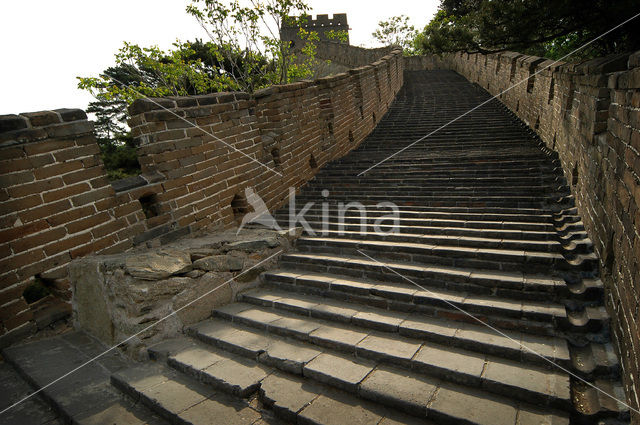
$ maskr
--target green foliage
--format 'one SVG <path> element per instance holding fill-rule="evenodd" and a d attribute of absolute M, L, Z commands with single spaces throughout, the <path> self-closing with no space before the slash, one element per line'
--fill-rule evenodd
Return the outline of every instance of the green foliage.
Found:
<path fill-rule="evenodd" d="M 114 179 L 135 175 L 140 172 L 135 146 L 126 126 L 127 106 L 136 99 L 144 96 L 153 97 L 172 95 L 182 95 L 203 94 L 223 90 L 237 90 L 238 86 L 230 75 L 220 72 L 221 55 L 219 47 L 197 40 L 193 42 L 175 42 L 173 50 L 166 52 L 154 46 L 145 48 L 126 42 L 115 56 L 115 65 L 106 69 L 99 77 L 78 77 L 78 87 L 92 93 L 97 100 L 90 103 L 87 112 L 95 114 L 97 139 L 109 178 Z"/>
<path fill-rule="evenodd" d="M 143 47 L 126 42 L 115 56 L 116 66 L 109 69 L 99 77 L 78 77 L 79 82 L 78 88 L 90 91 L 98 100 L 110 102 L 116 101 L 128 104 L 139 98 L 144 97 L 181 96 L 192 94 L 203 94 L 236 87 L 235 81 L 228 73 L 207 72 L 206 66 L 193 48 L 191 43 L 175 41 L 173 49 L 166 52 L 155 46 Z M 200 47 L 208 49 L 211 56 L 216 57 L 221 53 L 211 42 Z M 126 81 L 119 80 L 118 75 L 124 77 Z"/>
<path fill-rule="evenodd" d="M 242 3 L 238 0 L 194 0 L 187 8 L 187 12 L 194 16 L 206 31 L 214 44 L 227 46 L 227 52 L 244 52 L 241 65 L 234 60 L 230 60 L 231 72 L 238 75 L 239 90 L 250 92 L 275 84 L 283 84 L 302 77 L 312 75 L 312 70 L 300 64 L 289 42 L 280 40 L 280 29 L 284 23 L 290 26 L 298 26 L 305 21 L 308 6 L 304 0 L 252 0 Z M 304 38 L 308 46 L 318 40 L 308 35 Z M 315 47 L 306 47 L 305 55 L 315 54 Z M 250 75 L 261 75 L 260 84 L 256 84 Z"/>
<path fill-rule="evenodd" d="M 348 41 L 348 31 L 344 30 L 330 30 L 325 32 L 325 37 L 330 40 L 334 40 L 338 42 L 345 43 L 349 42 Z"/>
<path fill-rule="evenodd" d="M 300 30 L 300 37 L 306 41 L 298 58 L 288 44 L 279 40 L 279 30 L 283 22 L 295 25 L 303 21 L 308 7 L 302 0 L 251 0 L 250 7 L 242 6 L 239 1 L 195 0 L 187 8 L 187 12 L 194 16 L 210 37 L 211 41 L 175 42 L 172 49 L 165 51 L 155 46 L 145 47 L 126 42 L 115 56 L 115 65 L 108 68 L 99 76 L 79 77 L 78 87 L 93 94 L 96 100 L 90 103 L 87 112 L 95 114 L 97 138 L 104 164 L 111 180 L 139 174 L 140 168 L 137 159 L 136 148 L 126 125 L 128 105 L 138 98 L 205 94 L 222 91 L 243 91 L 251 93 L 265 87 L 311 77 L 314 73 L 317 33 Z M 300 18 L 288 18 L 294 14 L 300 14 Z"/>
<path fill-rule="evenodd" d="M 107 171 L 107 175 L 110 180 L 116 180 L 140 174 L 140 166 L 138 160 L 136 147 L 134 141 L 129 132 L 125 132 L 117 135 L 115 139 L 98 139 L 98 143 L 101 151 L 101 157 Z"/>
<path fill-rule="evenodd" d="M 412 55 L 416 53 L 415 46 L 415 39 L 419 32 L 409 22 L 409 17 L 405 15 L 401 15 L 399 16 L 394 16 L 385 21 L 381 21 L 378 23 L 378 27 L 371 35 L 379 42 L 386 46 L 389 45 L 395 45 L 401 47 L 405 55 Z"/>
<path fill-rule="evenodd" d="M 416 39 L 416 47 L 420 53 L 439 53 L 457 51 L 488 53 L 511 50 L 557 59 L 569 53 L 612 28 L 640 11 L 640 4 L 635 0 L 621 0 L 614 2 L 602 0 L 542 0 L 522 1 L 500 0 L 441 0 L 439 11 Z M 640 33 L 633 27 L 638 24 L 631 22 L 595 41 L 573 58 L 587 58 L 640 49 Z"/>
<path fill-rule="evenodd" d="M 297 57 L 294 53 L 290 54 L 290 62 L 289 69 L 287 73 L 287 81 L 290 82 L 301 80 L 313 76 L 316 65 L 316 55 L 317 43 L 319 40 L 319 36 L 317 32 L 313 31 L 308 31 L 303 28 L 299 28 L 298 35 L 305 43 L 301 51 L 302 57 Z"/>

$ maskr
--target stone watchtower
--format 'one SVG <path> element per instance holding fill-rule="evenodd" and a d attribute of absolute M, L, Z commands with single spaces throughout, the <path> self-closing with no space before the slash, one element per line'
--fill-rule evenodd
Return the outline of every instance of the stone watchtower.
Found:
<path fill-rule="evenodd" d="M 348 34 L 349 28 L 346 13 L 333 14 L 333 16 L 330 20 L 327 14 L 317 15 L 315 19 L 311 16 L 306 16 L 306 21 L 301 25 L 304 29 L 317 32 L 321 41 L 334 41 L 342 43 L 349 44 L 349 39 Z M 295 26 L 288 26 L 284 22 L 279 34 L 282 41 L 287 40 L 291 41 L 293 48 L 301 48 L 303 42 L 298 35 L 298 31 L 299 27 Z M 328 37 L 329 31 L 347 31 L 347 37 L 346 41 L 342 41 Z"/>

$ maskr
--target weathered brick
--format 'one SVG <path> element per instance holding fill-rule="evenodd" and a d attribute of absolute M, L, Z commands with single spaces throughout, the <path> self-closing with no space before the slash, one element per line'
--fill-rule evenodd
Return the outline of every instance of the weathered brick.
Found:
<path fill-rule="evenodd" d="M 35 235 L 18 239 L 10 243 L 15 254 L 16 253 L 43 246 L 48 243 L 63 238 L 67 233 L 64 228 L 57 228 L 44 231 Z"/>
<path fill-rule="evenodd" d="M 99 189 L 95 189 L 89 192 L 78 195 L 72 197 L 71 200 L 74 206 L 78 207 L 86 204 L 100 200 L 109 196 L 113 196 L 114 192 L 113 188 L 111 186 L 107 186 Z"/>
<path fill-rule="evenodd" d="M 8 191 L 10 196 L 14 198 L 19 198 L 33 194 L 40 193 L 53 190 L 62 187 L 64 183 L 60 177 L 55 177 L 44 180 L 41 180 L 28 184 L 11 187 Z M 46 198 L 42 197 L 47 202 Z"/>
<path fill-rule="evenodd" d="M 100 150 L 96 142 L 95 144 L 89 144 L 79 147 L 74 145 L 73 147 L 59 151 L 54 152 L 53 155 L 56 161 L 61 162 L 67 161 L 87 156 L 96 155 L 100 154 Z"/>
<path fill-rule="evenodd" d="M 78 160 L 68 161 L 70 162 L 59 163 L 45 167 L 36 169 L 34 172 L 34 176 L 39 180 L 55 176 L 60 176 L 82 168 L 83 166 L 82 162 Z"/>
<path fill-rule="evenodd" d="M 20 220 L 25 223 L 49 217 L 52 214 L 56 214 L 64 211 L 71 208 L 71 204 L 68 199 L 64 199 L 59 201 L 34 208 L 19 213 Z M 36 205 L 40 205 L 41 202 L 36 204 Z M 37 195 L 32 195 L 34 196 L 40 197 Z M 22 199 L 28 199 L 27 197 Z"/>
<path fill-rule="evenodd" d="M 15 270 L 26 265 L 36 262 L 44 258 L 44 252 L 40 249 L 15 255 L 11 257 L 0 260 L 0 274 Z"/>
<path fill-rule="evenodd" d="M 8 332 L 23 325 L 33 319 L 33 315 L 32 311 L 27 309 L 13 316 L 2 321 L 2 322 Z"/>
<path fill-rule="evenodd" d="M 6 243 L 6 242 L 14 240 L 21 237 L 25 237 L 31 234 L 47 229 L 50 226 L 46 220 L 40 220 L 28 224 L 1 230 L 0 231 L 0 244 Z"/>
<path fill-rule="evenodd" d="M 111 219 L 110 215 L 106 212 L 102 212 L 70 223 L 65 226 L 69 234 L 73 234 L 96 226 L 106 222 Z"/>
<path fill-rule="evenodd" d="M 68 223 L 75 220 L 92 215 L 97 211 L 93 205 L 89 205 L 83 207 L 77 208 L 57 214 L 52 215 L 46 218 L 46 221 L 52 226 L 57 226 Z"/>
<path fill-rule="evenodd" d="M 68 186 L 58 190 L 53 190 L 42 194 L 43 198 L 45 202 L 52 202 L 56 201 L 60 199 L 67 198 L 87 191 L 91 189 L 88 184 L 84 183 L 79 183 L 79 184 Z M 59 178 L 61 185 L 63 179 Z"/>
<path fill-rule="evenodd" d="M 0 215 L 2 215 L 14 212 L 23 211 L 37 206 L 42 204 L 42 200 L 39 194 L 38 195 L 34 194 L 23 198 L 11 200 L 0 204 Z"/>
<path fill-rule="evenodd" d="M 34 173 L 31 171 L 22 171 L 20 172 L 0 175 L 0 188 L 4 188 L 27 183 L 34 181 L 35 179 Z"/>
<path fill-rule="evenodd" d="M 88 232 L 86 232 L 81 234 L 75 235 L 48 245 L 43 248 L 47 256 L 51 256 L 57 254 L 61 252 L 70 250 L 82 245 L 86 244 L 91 242 L 92 238 L 91 234 Z"/>

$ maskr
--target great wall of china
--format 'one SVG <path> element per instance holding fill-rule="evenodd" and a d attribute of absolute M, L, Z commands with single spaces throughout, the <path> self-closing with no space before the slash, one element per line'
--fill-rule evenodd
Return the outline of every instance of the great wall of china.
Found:
<path fill-rule="evenodd" d="M 33 312 L 21 294 L 37 278 L 49 283 L 59 298 L 72 298 L 67 268 L 71 260 L 91 254 L 117 253 L 145 243 L 164 243 L 208 227 L 227 228 L 247 210 L 244 188 L 252 187 L 273 211 L 287 201 L 288 187 L 302 188 L 325 164 L 342 157 L 360 144 L 383 117 L 402 85 L 404 70 L 451 69 L 495 95 L 533 130 L 550 150 L 557 152 L 583 222 L 601 260 L 601 277 L 605 284 L 607 307 L 613 321 L 612 329 L 622 355 L 624 387 L 633 406 L 638 406 L 638 387 L 640 380 L 640 318 L 639 314 L 640 273 L 640 52 L 597 59 L 579 64 L 561 63 L 510 52 L 491 55 L 459 53 L 436 57 L 403 57 L 399 51 L 388 49 L 368 50 L 329 42 L 319 47 L 319 56 L 353 68 L 344 74 L 268 88 L 251 95 L 244 93 L 221 93 L 202 96 L 138 100 L 130 106 L 130 126 L 138 142 L 142 176 L 110 184 L 100 160 L 92 125 L 83 111 L 66 109 L 0 116 L 0 346 L 6 346 L 34 331 Z"/>

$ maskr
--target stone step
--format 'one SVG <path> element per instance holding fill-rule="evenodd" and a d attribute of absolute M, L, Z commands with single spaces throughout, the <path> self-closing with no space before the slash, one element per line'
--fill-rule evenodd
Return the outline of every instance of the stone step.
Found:
<path fill-rule="evenodd" d="M 317 267 L 306 267 L 300 262 L 296 263 L 290 259 L 302 253 L 284 255 L 281 264 L 292 271 L 304 274 L 309 271 L 319 274 L 338 274 L 337 281 L 349 280 L 354 277 L 361 282 L 345 286 L 327 284 L 325 278 L 319 282 L 303 282 L 303 291 L 345 299 L 367 305 L 403 310 L 416 311 L 437 316 L 456 317 L 460 320 L 469 320 L 457 311 L 457 307 L 481 316 L 490 323 L 506 329 L 519 328 L 527 332 L 540 332 L 551 335 L 558 329 L 575 334 L 590 334 L 607 328 L 609 317 L 604 307 L 590 302 L 580 305 L 576 299 L 571 304 L 571 310 L 565 310 L 564 305 L 553 300 L 562 300 L 567 293 L 578 292 L 566 286 L 561 294 L 538 292 L 532 293 L 519 287 L 493 290 L 486 286 L 476 287 L 478 282 L 473 280 L 473 272 L 479 278 L 494 278 L 490 270 L 470 272 L 471 282 L 429 280 L 425 275 L 433 270 L 428 268 L 414 276 L 407 275 L 394 264 L 391 274 L 403 288 L 410 284 L 416 292 L 410 299 L 406 294 L 406 289 L 390 290 L 390 278 L 385 274 L 390 263 L 377 260 L 372 263 L 381 267 L 376 274 L 365 271 L 357 275 L 340 268 L 354 264 L 354 258 L 343 258 L 347 265 L 334 267 L 335 260 L 330 260 L 322 270 Z M 541 276 L 532 278 L 539 288 L 551 292 L 555 290 L 556 280 Z M 440 273 L 459 273 L 461 269 L 439 270 Z M 498 274 L 498 278 L 512 277 L 513 275 Z M 578 285 L 585 286 L 592 283 L 587 280 Z M 597 293 L 601 286 L 593 289 L 590 294 Z M 380 281 L 384 282 L 379 290 Z M 339 292 L 332 292 L 337 287 Z M 317 258 L 319 254 L 312 254 Z"/>
<path fill-rule="evenodd" d="M 554 171 L 557 163 L 540 154 L 525 155 L 516 153 L 513 158 L 507 160 L 504 156 L 489 154 L 488 151 L 455 155 L 451 152 L 445 151 L 434 154 L 431 149 L 425 152 L 418 149 L 402 153 L 393 157 L 376 167 L 382 170 L 392 168 L 409 168 L 425 172 L 435 168 L 464 170 L 503 170 L 532 169 Z M 322 174 L 329 174 L 334 171 L 342 171 L 353 170 L 353 166 L 364 166 L 389 157 L 383 152 L 367 152 L 362 155 L 355 154 L 332 163 L 322 170 Z M 392 148 L 389 152 L 396 153 Z M 397 144 L 402 148 L 401 143 Z M 421 155 L 422 151 L 426 153 Z"/>
<path fill-rule="evenodd" d="M 364 223 L 345 219 L 344 222 L 325 221 L 321 219 L 306 219 L 297 223 L 302 225 L 302 234 L 309 238 L 353 239 L 417 244 L 460 247 L 497 249 L 552 253 L 560 255 L 565 255 L 570 258 L 580 254 L 593 254 L 593 244 L 584 232 L 567 232 L 563 235 L 538 231 L 522 231 L 511 229 L 485 229 L 429 226 L 411 226 L 395 223 L 390 219 L 384 222 Z M 280 220 L 280 227 L 287 229 L 295 226 L 288 226 L 287 220 Z"/>
<path fill-rule="evenodd" d="M 294 292 L 356 303 L 366 306 L 398 311 L 419 313 L 435 317 L 450 318 L 468 322 L 474 320 L 462 312 L 468 313 L 497 327 L 505 329 L 521 329 L 529 332 L 548 331 L 552 329 L 564 330 L 572 334 L 586 333 L 606 326 L 607 316 L 603 309 L 586 306 L 581 310 L 568 311 L 564 305 L 552 301 L 540 302 L 540 296 L 527 300 L 504 298 L 493 295 L 481 295 L 430 288 L 423 289 L 402 284 L 381 283 L 363 279 L 352 279 L 340 277 L 331 278 L 327 276 L 317 277 L 303 275 L 298 278 L 267 273 L 263 278 L 267 283 L 280 291 Z"/>
<path fill-rule="evenodd" d="M 317 179 L 328 178 L 342 178 L 347 181 L 352 181 L 357 178 L 368 179 L 381 179 L 387 177 L 391 179 L 418 179 L 422 181 L 427 181 L 432 178 L 510 178 L 516 176 L 534 178 L 561 178 L 560 170 L 556 166 L 545 167 L 516 164 L 511 167 L 502 167 L 466 169 L 461 167 L 447 166 L 435 166 L 428 169 L 392 164 L 388 166 L 384 163 L 377 167 L 369 170 L 375 163 L 372 158 L 367 158 L 360 164 L 345 164 L 342 168 L 326 169 L 317 175 Z"/>
<path fill-rule="evenodd" d="M 279 223 L 286 228 L 300 225 L 300 220 L 295 221 L 296 215 L 301 215 L 309 223 L 323 221 L 342 223 L 354 226 L 366 225 L 373 226 L 377 224 L 384 225 L 398 225 L 401 230 L 416 228 L 416 231 L 424 227 L 444 232 L 450 229 L 469 229 L 474 232 L 489 231 L 505 231 L 522 232 L 523 236 L 527 236 L 530 232 L 543 233 L 550 235 L 556 234 L 560 237 L 571 237 L 571 234 L 584 235 L 584 230 L 581 223 L 558 224 L 560 228 L 551 223 L 545 223 L 510 221 L 455 220 L 434 218 L 417 218 L 393 214 L 390 210 L 382 211 L 369 206 L 364 208 L 356 214 L 352 212 L 346 212 L 342 214 L 335 214 L 319 212 L 308 209 L 303 212 L 303 206 L 292 211 L 294 216 L 290 217 L 289 211 L 279 211 L 274 216 Z M 293 226 L 287 225 L 293 220 Z"/>
<path fill-rule="evenodd" d="M 262 332 L 255 329 L 214 320 L 193 330 L 195 337 L 215 346 L 219 346 L 241 355 L 246 355 L 260 363 L 350 392 L 359 394 L 359 387 L 365 386 L 367 377 L 385 369 L 389 382 L 403 379 L 410 370 L 415 378 L 431 380 L 435 382 L 442 380 L 448 384 L 461 385 L 497 395 L 505 395 L 540 406 L 550 406 L 558 409 L 571 410 L 572 406 L 569 390 L 569 377 L 565 374 L 542 368 L 528 366 L 515 362 L 433 344 L 414 343 L 405 339 L 389 339 L 374 333 L 364 335 L 361 341 L 346 351 L 338 351 L 306 342 L 294 341 Z M 202 358 L 210 358 L 196 349 L 187 357 L 196 363 L 196 370 L 202 363 Z M 383 353 L 386 349 L 393 359 L 393 363 L 387 362 Z M 396 399 L 391 407 L 406 403 L 407 399 Z M 260 311 L 246 311 L 258 316 Z M 363 394 L 365 399 L 372 394 Z M 245 347 L 251 344 L 251 351 Z"/>
<path fill-rule="evenodd" d="M 355 309 L 352 304 L 327 299 L 326 305 L 314 305 L 312 301 L 307 301 L 298 294 L 290 294 L 289 297 L 281 296 L 277 297 L 279 306 L 266 305 L 269 301 L 268 296 L 255 303 L 240 302 L 226 308 L 216 309 L 213 316 L 240 323 L 275 334 L 313 343 L 332 349 L 353 351 L 354 342 L 350 338 L 363 337 L 371 333 L 383 333 L 389 338 L 404 338 L 419 344 L 426 341 L 484 354 L 490 354 L 504 359 L 550 367 L 550 361 L 571 368 L 571 358 L 567 342 L 561 338 L 527 334 L 517 330 L 503 330 L 499 333 L 477 322 L 471 323 L 464 323 L 426 316 L 418 313 L 407 313 L 403 315 L 397 312 L 368 309 Z M 314 339 L 309 335 L 321 326 L 324 330 L 321 335 L 328 334 L 327 338 L 318 337 Z M 310 305 L 315 307 L 305 312 L 304 308 Z M 401 361 L 390 356 L 388 361 Z"/>
<path fill-rule="evenodd" d="M 282 339 L 273 339 L 269 345 L 269 355 L 264 351 L 255 359 L 251 357 L 240 357 L 236 354 L 219 349 L 209 344 L 201 344 L 189 338 L 182 338 L 162 342 L 149 348 L 152 358 L 166 362 L 173 368 L 196 380 L 236 395 L 234 389 L 245 384 L 250 406 L 256 394 L 264 409 L 268 409 L 275 416 L 290 423 L 315 418 L 317 424 L 334 424 L 344 420 L 344 413 L 354 415 L 355 420 L 371 417 L 375 423 L 428 423 L 404 414 L 392 408 L 391 409 L 366 401 L 343 390 L 338 386 L 325 385 L 320 381 L 312 379 L 303 380 L 295 375 L 302 376 L 302 367 L 309 361 L 318 356 L 322 352 Z M 219 382 L 225 382 L 233 378 L 235 387 L 217 387 Z M 257 372 L 263 370 L 271 370 L 268 374 Z M 231 368 L 227 368 L 232 360 L 236 361 Z M 311 408 L 317 399 L 320 404 Z M 278 368 L 279 372 L 271 369 Z"/>
<path fill-rule="evenodd" d="M 538 239 L 528 239 L 529 233 L 495 229 L 495 231 L 478 229 L 469 230 L 463 228 L 453 229 L 422 226 L 416 229 L 412 226 L 406 226 L 402 228 L 391 224 L 383 226 L 371 226 L 362 228 L 358 225 L 349 225 L 337 223 L 310 222 L 310 231 L 305 231 L 305 237 L 312 239 L 316 237 L 334 239 L 345 239 L 420 244 L 431 246 L 447 246 L 477 248 L 484 248 L 515 251 L 520 250 L 527 252 L 540 252 L 570 255 L 593 252 L 593 246 L 587 238 L 580 239 L 574 234 L 575 238 L 561 242 L 552 234 L 544 232 L 533 233 Z M 413 231 L 416 233 L 403 233 L 403 231 Z"/>
<path fill-rule="evenodd" d="M 406 163 L 390 160 L 372 168 L 376 163 L 376 159 L 383 161 L 386 156 L 381 154 L 377 159 L 367 155 L 360 161 L 353 161 L 349 163 L 344 163 L 325 169 L 319 174 L 319 178 L 332 177 L 344 177 L 348 181 L 354 178 L 383 178 L 387 176 L 392 179 L 405 178 L 419 178 L 424 181 L 432 177 L 467 178 L 512 177 L 512 176 L 525 177 L 553 178 L 562 176 L 557 164 L 533 164 L 527 161 L 517 161 L 508 164 L 502 163 L 487 164 L 470 167 L 460 164 L 459 160 L 451 162 L 441 162 L 429 161 L 428 167 L 417 165 L 414 158 L 413 163 Z"/>
<path fill-rule="evenodd" d="M 326 186 L 313 181 L 305 187 L 305 193 L 311 196 L 316 196 L 320 199 L 321 191 L 330 187 L 329 194 L 331 198 L 362 197 L 366 195 L 382 195 L 393 199 L 394 196 L 403 195 L 424 196 L 443 194 L 448 195 L 452 194 L 459 195 L 480 195 L 499 194 L 507 196 L 537 196 L 545 194 L 559 193 L 568 194 L 568 188 L 555 185 L 539 185 L 535 186 L 515 184 L 512 183 L 506 186 L 497 184 L 483 185 L 470 183 L 466 185 L 462 185 L 442 183 L 433 183 L 426 181 L 418 185 L 401 184 L 378 186 L 367 183 L 356 185 L 350 184 Z"/>
<path fill-rule="evenodd" d="M 560 226 L 575 226 L 576 230 L 583 230 L 582 223 L 578 219 L 568 216 L 563 216 L 555 219 L 550 215 L 533 216 L 529 215 L 509 215 L 485 214 L 433 212 L 416 210 L 412 211 L 401 205 L 396 213 L 389 208 L 364 204 L 360 209 L 343 207 L 342 211 L 329 204 L 325 210 L 320 202 L 315 202 L 311 205 L 306 205 L 298 200 L 295 207 L 294 215 L 304 212 L 304 217 L 309 220 L 316 218 L 326 219 L 332 221 L 343 221 L 347 223 L 359 223 L 363 220 L 369 223 L 373 223 L 394 213 L 401 225 L 411 226 L 454 227 L 481 229 L 504 229 L 526 231 L 535 231 L 556 232 Z M 274 216 L 278 219 L 288 220 L 290 214 L 288 204 L 285 209 L 277 211 Z"/>
<path fill-rule="evenodd" d="M 17 372 L 12 366 L 4 362 L 0 362 L 0 388 L 2 388 L 2 395 L 0 395 L 0 411 L 4 411 L 0 416 L 0 422 L 4 425 L 44 424 L 51 425 L 62 425 L 65 423 L 58 413 L 44 400 L 38 396 L 34 396 L 21 402 L 19 402 L 33 392 L 32 388 Z"/>
<path fill-rule="evenodd" d="M 264 281 L 275 284 L 286 284 L 320 290 L 324 296 L 329 296 L 330 291 L 334 292 L 343 292 L 349 295 L 371 295 L 378 298 L 378 305 L 382 299 L 389 301 L 382 305 L 392 309 L 395 302 L 412 302 L 412 297 L 407 296 L 422 290 L 408 281 L 393 282 L 388 279 L 382 280 L 370 278 L 360 278 L 336 274 L 307 272 L 294 269 L 282 269 L 267 272 L 262 275 Z M 569 298 L 573 299 L 572 306 L 583 301 L 589 302 L 602 300 L 603 284 L 599 279 L 583 279 L 578 282 L 565 283 L 563 279 L 540 275 L 536 276 L 532 275 L 527 276 L 503 273 L 494 275 L 496 280 L 505 277 L 511 280 L 520 279 L 521 282 L 527 282 L 526 286 L 512 287 L 494 286 L 471 286 L 455 285 L 458 290 L 471 295 L 494 296 L 523 302 L 538 301 L 542 298 L 548 302 L 562 304 Z M 431 291 L 442 290 L 442 286 L 430 286 L 420 285 Z"/>
<path fill-rule="evenodd" d="M 168 423 L 154 414 L 153 410 L 125 399 L 110 383 L 110 375 L 134 366 L 134 362 L 123 356 L 115 350 L 108 352 L 108 348 L 84 332 L 75 331 L 56 336 L 2 349 L 2 356 L 30 386 L 32 391 L 40 390 L 39 394 L 16 407 L 15 413 L 25 407 L 32 406 L 39 398 L 50 406 L 63 423 L 83 424 L 90 425 L 109 423 L 137 425 L 162 425 Z M 16 425 L 40 424 L 34 410 L 17 417 Z M 0 420 L 4 424 L 11 423 L 9 419 L 3 415 Z M 10 391 L 6 385 L 0 386 L 4 392 Z M 58 381 L 51 385 L 54 380 Z"/>
<path fill-rule="evenodd" d="M 566 285 L 563 277 L 525 272 L 516 270 L 502 271 L 439 265 L 427 265 L 382 259 L 370 259 L 360 254 L 356 256 L 347 256 L 328 253 L 313 253 L 293 252 L 282 255 L 280 261 L 281 267 L 303 273 L 311 272 L 315 273 L 340 275 L 351 278 L 363 278 L 389 282 L 419 285 L 428 288 L 439 288 L 457 291 L 480 294 L 502 293 L 506 297 L 517 297 L 518 292 L 522 292 L 526 300 L 528 291 L 545 291 L 555 293 L 557 297 L 548 299 L 560 299 L 571 293 L 588 291 L 590 286 L 598 289 L 600 285 L 594 284 L 599 280 L 587 279 L 576 279 L 572 285 Z"/>
<path fill-rule="evenodd" d="M 431 245 L 423 243 L 401 242 L 382 240 L 369 240 L 350 238 L 335 238 L 315 236 L 316 237 L 301 237 L 296 242 L 296 248 L 302 252 L 329 253 L 350 256 L 362 255 L 360 251 L 376 259 L 383 260 L 387 259 L 424 264 L 444 265 L 455 267 L 471 267 L 489 270 L 529 270 L 537 272 L 544 272 L 552 268 L 559 271 L 582 272 L 597 272 L 600 262 L 594 253 L 561 253 L 518 250 L 501 248 L 436 245 Z"/>
<path fill-rule="evenodd" d="M 504 318 L 495 319 L 490 316 L 480 315 L 465 308 L 458 310 L 452 308 L 444 309 L 411 308 L 411 304 L 401 302 L 375 303 L 367 303 L 365 298 L 377 300 L 360 294 L 353 294 L 343 298 L 338 295 L 352 282 L 339 280 L 331 283 L 343 288 L 335 291 L 315 291 L 308 286 L 302 285 L 304 292 L 298 292 L 292 284 L 280 284 L 273 287 L 261 288 L 241 294 L 240 301 L 251 304 L 323 319 L 353 324 L 362 327 L 410 336 L 416 335 L 413 328 L 405 326 L 405 321 L 415 318 L 426 323 L 433 323 L 436 328 L 444 326 L 443 322 L 450 322 L 450 327 L 458 328 L 478 326 L 483 327 L 491 326 L 502 332 L 510 333 L 516 330 L 523 334 L 518 337 L 529 342 L 529 337 L 540 338 L 552 345 L 560 344 L 561 339 L 554 342 L 554 334 L 546 338 L 539 334 L 532 335 L 525 331 L 534 327 L 529 320 L 513 321 L 517 325 L 508 329 Z M 591 342 L 581 346 L 571 345 L 569 365 L 586 379 L 615 376 L 619 371 L 619 363 L 611 345 Z M 546 366 L 547 361 L 540 357 L 520 356 L 513 352 L 499 352 L 500 347 L 481 347 L 464 345 L 466 341 L 443 339 L 443 335 L 426 335 L 435 338 L 434 341 L 472 350 L 480 349 L 510 359 L 516 359 L 539 362 Z M 400 292 L 404 297 L 412 293 L 405 288 L 395 288 L 388 286 L 386 290 L 400 289 L 407 292 Z M 531 310 L 535 307 L 548 308 L 543 303 L 536 306 L 526 305 L 523 310 Z M 309 277 L 305 276 L 301 278 L 306 282 L 312 282 Z M 569 345 L 565 342 L 565 346 L 569 349 Z M 357 289 L 362 292 L 363 287 Z"/>
<path fill-rule="evenodd" d="M 531 245 L 548 247 L 549 251 L 573 250 L 578 249 L 588 251 L 593 247 L 585 232 L 573 232 L 565 236 L 561 236 L 556 232 L 509 229 L 487 229 L 468 227 L 447 227 L 394 224 L 391 220 L 377 222 L 369 220 L 364 224 L 355 219 L 347 221 L 346 217 L 342 224 L 336 219 L 322 221 L 322 217 L 316 218 L 306 220 L 311 230 L 324 236 L 333 235 L 346 235 L 357 234 L 399 238 L 412 238 L 420 240 L 424 238 L 442 238 L 442 242 L 447 241 L 451 244 L 456 241 L 472 243 L 476 240 L 491 242 L 516 243 L 520 242 Z"/>
<path fill-rule="evenodd" d="M 216 418 L 230 424 L 259 424 L 264 423 L 263 416 L 255 403 L 250 403 L 245 400 L 228 395 L 196 380 L 157 364 L 144 364 L 117 373 L 111 376 L 111 383 L 126 395 L 133 399 L 135 403 L 144 405 L 169 422 L 175 424 L 186 424 L 201 425 L 214 423 Z"/>
<path fill-rule="evenodd" d="M 363 203 L 368 202 L 372 203 L 387 202 L 391 202 L 401 205 L 412 205 L 416 204 L 427 205 L 475 206 L 486 206 L 520 208 L 542 208 L 550 203 L 549 197 L 544 195 L 534 196 L 500 196 L 478 195 L 468 195 L 470 196 L 445 194 L 439 195 L 411 195 L 407 194 L 390 196 L 386 195 L 368 195 L 353 199 L 346 197 L 339 198 L 333 197 L 334 202 L 341 201 L 345 203 L 356 201 Z M 317 202 L 321 200 L 317 197 L 303 194 L 295 198 L 300 202 L 304 204 L 308 202 Z"/>
<path fill-rule="evenodd" d="M 405 185 L 420 185 L 426 183 L 432 184 L 441 183 L 452 183 L 465 185 L 486 184 L 502 185 L 509 184 L 525 184 L 532 185 L 551 184 L 564 182 L 563 178 L 551 175 L 547 176 L 513 176 L 499 177 L 471 178 L 467 176 L 433 177 L 425 179 L 405 177 L 399 178 L 379 178 L 363 176 L 359 177 L 355 176 L 347 180 L 341 177 L 337 177 L 323 176 L 322 172 L 313 177 L 308 184 L 310 185 L 314 184 L 319 186 L 330 187 L 356 186 L 368 184 L 381 187 L 392 187 L 396 184 Z"/>

